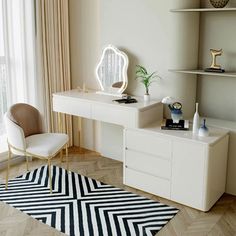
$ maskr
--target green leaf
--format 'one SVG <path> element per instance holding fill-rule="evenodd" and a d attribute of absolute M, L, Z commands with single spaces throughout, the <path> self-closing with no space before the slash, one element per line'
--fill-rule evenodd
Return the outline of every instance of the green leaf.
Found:
<path fill-rule="evenodd" d="M 160 75 L 159 77 L 156 71 L 155 71 L 149 74 L 144 66 L 138 65 L 136 65 L 136 75 L 135 79 L 140 79 L 140 82 L 145 85 L 146 91 L 148 91 L 148 87 L 149 87 L 151 83 L 155 82 L 155 81 L 158 77 L 160 80 Z"/>
<path fill-rule="evenodd" d="M 145 74 L 147 74 L 147 72 L 146 68 L 140 65 L 136 65 L 136 66 L 138 69 L 140 71 Z"/>

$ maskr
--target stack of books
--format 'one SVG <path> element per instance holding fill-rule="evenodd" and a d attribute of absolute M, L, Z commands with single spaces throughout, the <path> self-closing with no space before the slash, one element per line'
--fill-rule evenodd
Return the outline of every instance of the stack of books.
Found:
<path fill-rule="evenodd" d="M 207 68 L 203 70 L 206 72 L 212 72 L 219 73 L 223 73 L 226 71 L 223 69 L 219 69 L 211 68 Z"/>
<path fill-rule="evenodd" d="M 166 119 L 162 121 L 161 129 L 166 130 L 189 130 L 189 120 L 179 120 L 179 122 L 178 123 L 174 123 L 172 119 Z"/>

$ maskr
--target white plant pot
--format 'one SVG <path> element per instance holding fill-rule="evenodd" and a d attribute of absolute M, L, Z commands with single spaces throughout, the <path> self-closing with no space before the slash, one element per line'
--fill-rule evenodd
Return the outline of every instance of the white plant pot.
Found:
<path fill-rule="evenodd" d="M 144 94 L 144 101 L 146 102 L 150 101 L 150 95 L 148 94 Z"/>

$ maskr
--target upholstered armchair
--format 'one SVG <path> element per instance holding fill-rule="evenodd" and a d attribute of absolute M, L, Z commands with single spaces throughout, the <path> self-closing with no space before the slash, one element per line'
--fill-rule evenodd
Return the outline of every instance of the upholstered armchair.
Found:
<path fill-rule="evenodd" d="M 68 148 L 67 144 L 69 139 L 67 134 L 59 133 L 42 133 L 42 123 L 40 114 L 38 110 L 32 106 L 27 104 L 22 103 L 18 103 L 10 107 L 8 111 L 5 115 L 5 121 L 8 143 L 9 152 L 8 153 L 8 164 L 6 178 L 6 190 L 8 187 L 8 182 L 10 167 L 10 161 L 12 154 L 19 155 L 23 155 L 26 157 L 27 169 L 28 171 L 28 157 L 34 157 L 47 160 L 48 166 L 49 181 L 50 191 L 52 193 L 51 161 L 51 159 L 55 156 L 60 152 L 62 161 L 63 149 L 65 147 L 66 151 L 67 171 L 68 169 Z"/>

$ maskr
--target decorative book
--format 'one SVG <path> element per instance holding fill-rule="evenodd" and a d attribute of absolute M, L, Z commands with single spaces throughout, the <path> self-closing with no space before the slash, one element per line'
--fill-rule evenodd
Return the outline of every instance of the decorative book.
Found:
<path fill-rule="evenodd" d="M 121 103 L 127 104 L 132 103 L 137 103 L 137 100 L 134 98 L 122 98 L 120 99 L 116 99 L 111 101 L 116 102 L 120 104 Z"/>
<path fill-rule="evenodd" d="M 189 120 L 179 120 L 179 122 L 178 123 L 174 123 L 172 119 L 166 119 L 164 120 L 163 121 L 163 122 L 161 126 L 161 129 L 166 130 L 189 130 Z"/>
<path fill-rule="evenodd" d="M 223 73 L 226 71 L 223 69 L 217 69 L 211 68 L 207 68 L 203 70 L 206 72 L 212 72 L 219 73 Z"/>

